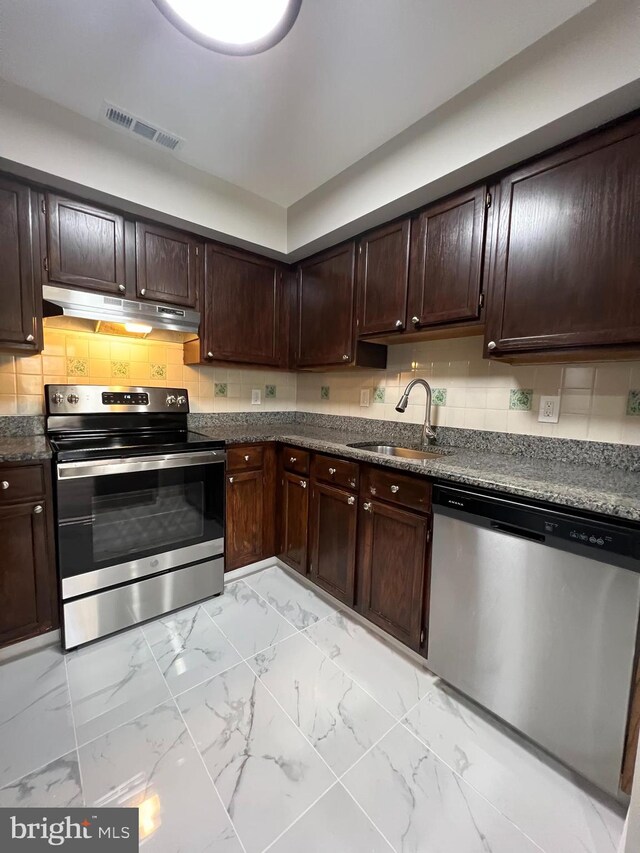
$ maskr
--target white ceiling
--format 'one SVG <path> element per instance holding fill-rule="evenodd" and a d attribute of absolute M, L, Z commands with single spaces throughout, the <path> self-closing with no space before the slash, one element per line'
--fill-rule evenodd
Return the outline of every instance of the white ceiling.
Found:
<path fill-rule="evenodd" d="M 94 120 L 99 120 L 106 100 L 185 138 L 186 143 L 177 156 L 189 164 L 287 207 L 427 114 L 594 1 L 585 0 L 305 0 L 293 31 L 274 49 L 254 57 L 231 57 L 215 54 L 189 41 L 163 18 L 151 0 L 0 0 L 0 76 Z"/>

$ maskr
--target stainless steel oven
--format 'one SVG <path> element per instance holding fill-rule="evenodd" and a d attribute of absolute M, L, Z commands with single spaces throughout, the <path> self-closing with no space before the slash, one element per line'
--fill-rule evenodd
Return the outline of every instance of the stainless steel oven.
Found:
<path fill-rule="evenodd" d="M 58 386 L 47 387 L 49 409 L 55 405 L 78 406 L 85 411 L 49 415 L 48 428 L 54 450 L 56 497 L 58 564 L 62 604 L 63 646 L 68 649 L 222 592 L 224 563 L 224 479 L 226 455 L 223 444 L 188 431 L 185 412 L 166 412 L 181 395 L 169 389 L 82 389 L 71 392 Z M 94 410 L 103 405 L 111 407 L 108 415 Z M 122 411 L 113 412 L 115 398 L 122 407 Z M 62 393 L 65 404 L 54 403 Z M 139 411 L 125 410 L 133 404 Z M 78 397 L 78 404 L 65 402 Z"/>

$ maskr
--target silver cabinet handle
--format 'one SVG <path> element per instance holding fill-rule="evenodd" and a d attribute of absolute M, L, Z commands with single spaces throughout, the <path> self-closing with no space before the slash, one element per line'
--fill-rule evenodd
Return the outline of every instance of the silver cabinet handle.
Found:
<path fill-rule="evenodd" d="M 342 357 L 343 361 L 348 361 L 350 357 L 348 354 L 344 354 Z"/>
<path fill-rule="evenodd" d="M 144 288 L 143 287 L 140 291 L 140 295 L 144 296 L 146 293 L 146 289 Z"/>
<path fill-rule="evenodd" d="M 415 325 L 419 325 L 420 323 L 420 318 L 416 316 L 413 316 L 412 319 L 412 323 Z"/>
<path fill-rule="evenodd" d="M 372 495 L 376 495 L 377 493 L 377 488 L 373 486 L 370 487 L 370 492 Z"/>
<path fill-rule="evenodd" d="M 300 480 L 300 486 L 304 489 L 308 488 L 307 487 L 307 482 L 304 480 Z"/>
<path fill-rule="evenodd" d="M 356 486 L 356 482 L 355 479 L 353 479 L 349 481 L 350 486 L 353 488 L 357 487 Z"/>
<path fill-rule="evenodd" d="M 228 480 L 229 483 L 232 484 L 233 484 L 234 480 L 234 477 L 229 477 Z"/>
<path fill-rule="evenodd" d="M 491 351 L 495 350 L 497 347 L 497 345 L 495 341 L 490 341 L 489 343 L 488 341 L 487 348 L 490 352 Z"/>
<path fill-rule="evenodd" d="M 31 334 L 30 334 L 26 336 L 26 342 L 30 343 L 34 341 L 34 336 Z"/>
<path fill-rule="evenodd" d="M 36 505 L 33 510 L 35 514 L 39 514 L 43 512 L 43 507 L 40 505 Z"/>
<path fill-rule="evenodd" d="M 398 319 L 395 324 L 396 328 L 402 328 L 404 324 L 402 320 Z"/>
<path fill-rule="evenodd" d="M 363 504 L 363 508 L 365 511 L 370 512 L 371 510 L 372 505 L 370 501 L 369 503 L 368 501 Z"/>
<path fill-rule="evenodd" d="M 10 485 L 9 481 L 4 480 L 1 484 L 1 488 L 4 490 L 8 489 Z"/>
<path fill-rule="evenodd" d="M 391 485 L 390 489 L 392 493 L 396 494 L 399 490 L 399 486 L 397 485 Z"/>
<path fill-rule="evenodd" d="M 349 496 L 347 501 L 348 505 L 353 506 L 355 503 L 355 497 L 353 496 Z"/>
<path fill-rule="evenodd" d="M 293 456 L 291 457 L 290 458 L 290 463 L 292 464 L 296 462 L 297 461 L 297 457 Z"/>
<path fill-rule="evenodd" d="M 336 472 L 336 468 L 334 467 L 329 467 L 328 471 L 330 475 L 334 476 Z"/>
<path fill-rule="evenodd" d="M 213 357 L 213 352 L 209 351 L 208 351 L 206 355 L 206 356 L 208 359 L 212 359 Z"/>
<path fill-rule="evenodd" d="M 119 291 L 124 293 L 126 288 L 125 289 L 125 285 L 121 284 L 117 286 Z"/>
<path fill-rule="evenodd" d="M 244 461 L 247 462 L 249 461 L 250 457 L 249 455 L 244 455 Z"/>

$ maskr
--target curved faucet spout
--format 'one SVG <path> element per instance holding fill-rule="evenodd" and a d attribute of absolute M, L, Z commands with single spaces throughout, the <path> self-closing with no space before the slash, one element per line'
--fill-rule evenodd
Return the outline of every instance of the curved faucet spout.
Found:
<path fill-rule="evenodd" d="M 429 384 L 425 379 L 417 378 L 409 382 L 404 391 L 396 407 L 396 411 L 400 413 L 404 413 L 406 409 L 412 389 L 417 385 L 424 387 L 426 394 L 426 406 L 425 419 L 422 432 L 422 446 L 427 448 L 429 441 L 436 438 L 436 434 L 431 424 L 431 416 L 432 394 L 431 388 Z"/>

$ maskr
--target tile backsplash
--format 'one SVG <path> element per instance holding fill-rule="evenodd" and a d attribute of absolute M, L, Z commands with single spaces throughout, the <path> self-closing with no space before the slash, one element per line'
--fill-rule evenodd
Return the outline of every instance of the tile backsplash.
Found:
<path fill-rule="evenodd" d="M 302 411 L 421 423 L 424 417 L 424 390 L 416 388 L 404 415 L 394 411 L 405 384 L 414 377 L 427 378 L 433 389 L 433 421 L 436 425 L 640 445 L 640 362 L 609 362 L 597 364 L 514 366 L 482 359 L 482 339 L 477 337 L 389 346 L 387 370 L 310 373 L 183 365 L 182 345 L 175 341 L 140 340 L 46 327 L 44 354 L 24 358 L 0 353 L 0 415 L 41 414 L 44 383 L 119 384 L 186 387 L 189 392 L 192 411 L 208 413 L 252 411 Z M 537 421 L 541 395 L 561 396 L 559 423 L 541 423 Z M 251 404 L 252 389 L 261 391 L 261 405 Z M 368 390 L 369 407 L 360 405 L 361 390 Z"/>
<path fill-rule="evenodd" d="M 297 380 L 297 409 L 303 411 L 422 423 L 424 416 L 425 398 L 423 389 L 417 388 L 412 392 L 405 414 L 396 413 L 395 406 L 407 382 L 416 377 L 426 378 L 433 390 L 432 420 L 437 425 L 503 432 L 632 444 L 640 444 L 640 362 L 613 362 L 573 365 L 552 364 L 524 366 L 493 362 L 482 358 L 483 342 L 481 336 L 458 339 L 396 345 L 388 347 L 388 367 L 386 371 L 313 374 L 299 374 Z M 540 423 L 538 417 L 541 395 L 561 395 L 559 423 Z M 370 389 L 370 407 L 359 406 L 361 389 Z"/>

